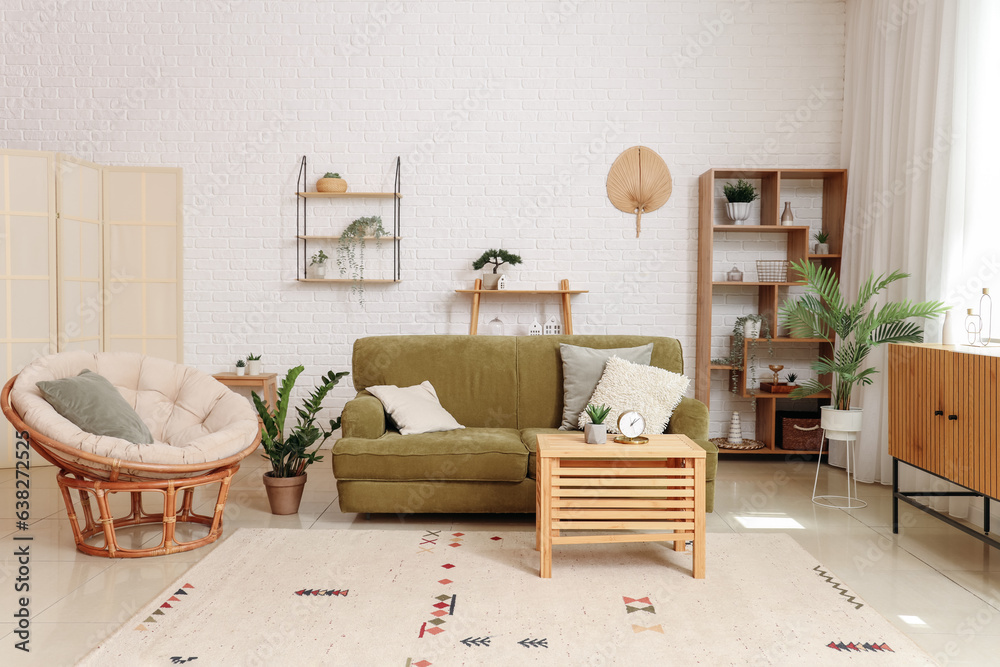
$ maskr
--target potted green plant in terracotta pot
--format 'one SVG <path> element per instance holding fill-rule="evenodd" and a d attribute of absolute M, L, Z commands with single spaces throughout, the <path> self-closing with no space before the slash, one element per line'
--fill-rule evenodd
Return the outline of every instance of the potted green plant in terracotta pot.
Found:
<path fill-rule="evenodd" d="M 498 273 L 499 268 L 504 264 L 508 264 L 511 266 L 519 265 L 522 261 L 520 256 L 501 249 L 489 249 L 482 254 L 473 264 L 474 270 L 482 270 L 488 263 L 493 265 L 492 272 L 484 272 L 482 279 L 482 289 L 497 289 L 498 282 L 502 274 Z"/>
<path fill-rule="evenodd" d="M 324 193 L 343 193 L 347 191 L 348 187 L 346 181 L 341 178 L 339 173 L 327 172 L 324 176 L 317 181 L 317 192 Z"/>
<path fill-rule="evenodd" d="M 261 443 L 264 449 L 264 457 L 269 460 L 272 470 L 264 474 L 263 479 L 272 513 L 282 515 L 297 513 L 307 476 L 306 467 L 323 459 L 317 451 L 329 437 L 340 427 L 341 421 L 340 417 L 330 420 L 328 429 L 317 423 L 316 417 L 326 396 L 348 372 L 328 372 L 296 411 L 297 417 L 295 425 L 285 434 L 285 423 L 291 399 L 291 392 L 298 377 L 305 369 L 301 365 L 289 370 L 281 383 L 275 406 L 269 408 L 256 392 L 252 393 L 253 401 L 262 422 Z"/>
<path fill-rule="evenodd" d="M 803 259 L 791 266 L 806 283 L 806 294 L 800 298 L 786 301 L 780 309 L 782 323 L 789 328 L 794 338 L 827 338 L 832 334 L 836 335 L 837 343 L 833 358 L 821 357 L 811 365 L 819 376 L 832 375 L 832 384 L 825 384 L 818 378 L 805 381 L 789 395 L 791 399 L 803 398 L 825 391 L 831 391 L 832 405 L 821 407 L 821 425 L 830 440 L 854 441 L 862 425 L 862 409 L 850 407 L 853 387 L 870 385 L 877 368 L 864 366 L 867 356 L 876 346 L 888 343 L 917 343 L 923 341 L 923 330 L 918 324 L 906 321 L 911 318 L 935 317 L 948 309 L 942 302 L 886 302 L 880 306 L 870 303 L 891 284 L 910 275 L 901 271 L 875 277 L 873 273 L 861 288 L 853 303 L 849 303 L 842 294 L 838 278 L 832 269 Z"/>
<path fill-rule="evenodd" d="M 727 213 L 730 219 L 737 224 L 741 224 L 749 218 L 751 211 L 752 202 L 758 199 L 759 195 L 751 183 L 740 178 L 736 184 L 726 183 L 722 189 L 727 200 Z"/>

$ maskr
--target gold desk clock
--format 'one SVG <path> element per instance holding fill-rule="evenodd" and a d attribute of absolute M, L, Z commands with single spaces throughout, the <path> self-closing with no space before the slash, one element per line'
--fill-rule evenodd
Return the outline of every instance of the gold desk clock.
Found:
<path fill-rule="evenodd" d="M 623 412 L 617 419 L 617 426 L 620 436 L 615 438 L 614 442 L 621 444 L 630 444 L 635 445 L 648 443 L 649 439 L 641 435 L 645 429 L 645 419 L 641 414 L 633 410 Z"/>

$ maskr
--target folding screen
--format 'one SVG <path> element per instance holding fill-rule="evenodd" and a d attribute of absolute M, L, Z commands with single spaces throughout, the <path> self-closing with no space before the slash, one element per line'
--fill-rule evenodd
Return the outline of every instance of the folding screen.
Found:
<path fill-rule="evenodd" d="M 58 309 L 59 351 L 80 349 L 95 352 L 102 350 L 102 268 L 103 264 L 102 235 L 101 166 L 60 154 L 57 158 L 58 190 L 58 214 L 57 227 L 58 249 Z"/>

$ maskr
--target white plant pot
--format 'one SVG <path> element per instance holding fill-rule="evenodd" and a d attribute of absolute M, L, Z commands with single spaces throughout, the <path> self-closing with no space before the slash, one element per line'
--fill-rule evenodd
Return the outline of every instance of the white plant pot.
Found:
<path fill-rule="evenodd" d="M 587 423 L 584 428 L 585 442 L 588 444 L 606 444 L 607 424 L 599 424 Z"/>
<path fill-rule="evenodd" d="M 852 408 L 848 410 L 839 410 L 829 406 L 821 406 L 821 426 L 829 440 L 844 441 L 855 441 L 862 428 L 862 418 L 863 412 L 861 408 Z"/>
<path fill-rule="evenodd" d="M 497 285 L 500 278 L 501 274 L 487 273 L 483 273 L 482 280 L 482 288 L 485 289 L 493 290 L 497 289 Z"/>
<path fill-rule="evenodd" d="M 825 243 L 817 243 L 814 250 L 814 254 L 821 255 L 829 254 L 829 244 Z"/>
<path fill-rule="evenodd" d="M 245 367 L 236 367 L 235 370 L 237 376 L 241 376 L 245 375 L 246 369 Z"/>
<path fill-rule="evenodd" d="M 248 360 L 246 369 L 248 374 L 255 376 L 260 375 L 261 371 L 261 360 Z"/>
<path fill-rule="evenodd" d="M 749 339 L 756 339 L 760 337 L 761 329 L 761 322 L 748 321 L 744 323 L 744 338 Z"/>
<path fill-rule="evenodd" d="M 328 263 L 325 262 L 321 264 L 310 265 L 309 270 L 310 268 L 311 277 L 315 279 L 324 279 L 328 277 Z"/>
<path fill-rule="evenodd" d="M 752 202 L 727 202 L 727 212 L 730 219 L 735 223 L 740 224 L 747 220 L 750 217 Z"/>

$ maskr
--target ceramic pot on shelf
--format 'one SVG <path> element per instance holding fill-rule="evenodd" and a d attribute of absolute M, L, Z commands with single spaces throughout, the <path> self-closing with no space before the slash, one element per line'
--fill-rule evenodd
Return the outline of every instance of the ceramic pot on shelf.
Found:
<path fill-rule="evenodd" d="M 780 219 L 782 225 L 787 226 L 794 225 L 794 217 L 790 206 L 790 202 L 785 202 L 784 209 Z"/>
<path fill-rule="evenodd" d="M 238 376 L 244 376 L 246 371 L 246 370 L 245 366 L 237 366 L 235 369 L 235 374 Z"/>
<path fill-rule="evenodd" d="M 752 202 L 727 202 L 727 213 L 730 219 L 736 224 L 742 224 L 750 217 Z"/>
<path fill-rule="evenodd" d="M 248 360 L 246 370 L 247 368 L 247 374 L 253 376 L 260 375 L 261 371 L 261 360 Z"/>
<path fill-rule="evenodd" d="M 822 255 L 829 254 L 829 243 L 816 243 L 814 250 L 814 254 L 818 255 Z"/>
<path fill-rule="evenodd" d="M 482 289 L 494 290 L 498 288 L 497 287 L 501 274 L 495 273 L 483 273 L 482 278 Z"/>
<path fill-rule="evenodd" d="M 347 191 L 348 186 L 345 180 L 340 178 L 324 178 L 319 179 L 317 182 L 317 192 L 324 193 L 343 193 Z"/>

